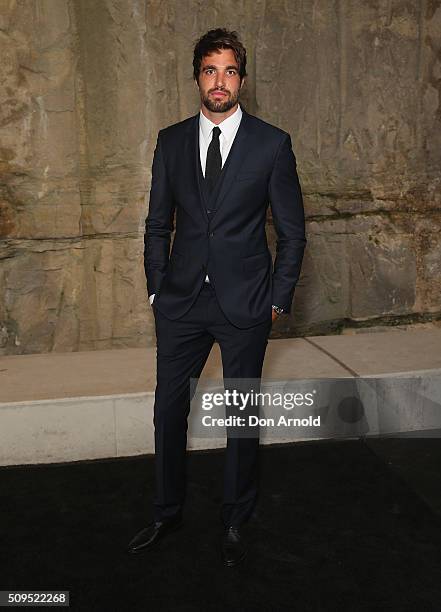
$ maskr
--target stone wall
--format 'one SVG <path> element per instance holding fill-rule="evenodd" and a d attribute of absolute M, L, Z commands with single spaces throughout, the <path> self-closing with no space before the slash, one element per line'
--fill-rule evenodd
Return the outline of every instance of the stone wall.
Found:
<path fill-rule="evenodd" d="M 280 318 L 273 326 L 273 336 L 336 332 L 347 327 L 438 320 L 441 313 L 441 106 L 441 10 L 440 1 L 370 0 L 283 1 L 279 0 L 70 0 L 0 0 L 0 355 L 154 345 L 154 320 L 147 299 L 142 257 L 144 224 L 147 211 L 151 163 L 158 129 L 197 113 L 200 99 L 192 77 L 192 47 L 197 36 L 213 27 L 224 26 L 238 30 L 248 50 L 248 82 L 242 101 L 247 110 L 291 133 L 305 199 L 308 243 L 292 316 Z M 273 250 L 275 235 L 269 214 L 268 231 Z"/>

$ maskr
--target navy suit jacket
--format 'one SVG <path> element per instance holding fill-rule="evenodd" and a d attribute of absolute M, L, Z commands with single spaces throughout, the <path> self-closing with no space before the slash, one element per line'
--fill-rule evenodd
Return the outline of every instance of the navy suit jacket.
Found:
<path fill-rule="evenodd" d="M 211 196 L 207 193 L 200 162 L 199 145 L 199 113 L 159 131 L 153 160 L 150 199 L 144 239 L 144 261 L 148 294 L 156 293 L 153 306 L 170 319 L 178 319 L 186 313 L 195 301 L 207 273 L 214 288 L 222 311 L 233 325 L 244 329 L 268 320 L 272 313 L 272 304 L 279 306 L 287 313 L 291 311 L 294 289 L 299 277 L 306 241 L 303 202 L 290 135 L 286 132 L 246 112 L 242 106 L 243 114 L 239 127 L 219 179 Z M 268 246 L 265 228 L 268 204 L 270 205 L 277 238 L 274 266 Z M 171 232 L 175 231 L 172 249 L 170 254 Z"/>

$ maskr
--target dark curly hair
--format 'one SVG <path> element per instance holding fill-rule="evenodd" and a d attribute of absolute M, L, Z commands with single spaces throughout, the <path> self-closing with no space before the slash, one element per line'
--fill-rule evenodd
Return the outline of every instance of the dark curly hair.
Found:
<path fill-rule="evenodd" d="M 209 31 L 205 34 L 195 43 L 193 63 L 193 78 L 198 82 L 201 64 L 204 57 L 219 49 L 232 49 L 239 67 L 239 74 L 241 82 L 243 77 L 247 76 L 246 69 L 246 50 L 239 39 L 237 31 L 232 31 L 222 28 L 218 28 Z"/>

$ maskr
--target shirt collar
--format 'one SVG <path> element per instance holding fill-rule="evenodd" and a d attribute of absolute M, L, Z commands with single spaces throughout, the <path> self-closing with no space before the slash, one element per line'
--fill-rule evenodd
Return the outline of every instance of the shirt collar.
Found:
<path fill-rule="evenodd" d="M 229 142 L 240 122 L 242 117 L 242 110 L 239 103 L 236 111 L 231 115 L 220 123 L 218 126 L 227 142 Z M 200 127 L 204 138 L 207 143 L 212 129 L 216 124 L 214 123 L 203 114 L 202 110 L 200 110 Z"/>

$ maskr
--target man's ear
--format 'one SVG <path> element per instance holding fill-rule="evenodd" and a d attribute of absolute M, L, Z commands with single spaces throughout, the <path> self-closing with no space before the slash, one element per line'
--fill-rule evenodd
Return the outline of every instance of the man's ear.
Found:
<path fill-rule="evenodd" d="M 242 89 L 242 85 L 243 86 L 245 82 L 246 77 L 245 75 L 242 79 L 240 86 L 240 89 Z"/>

